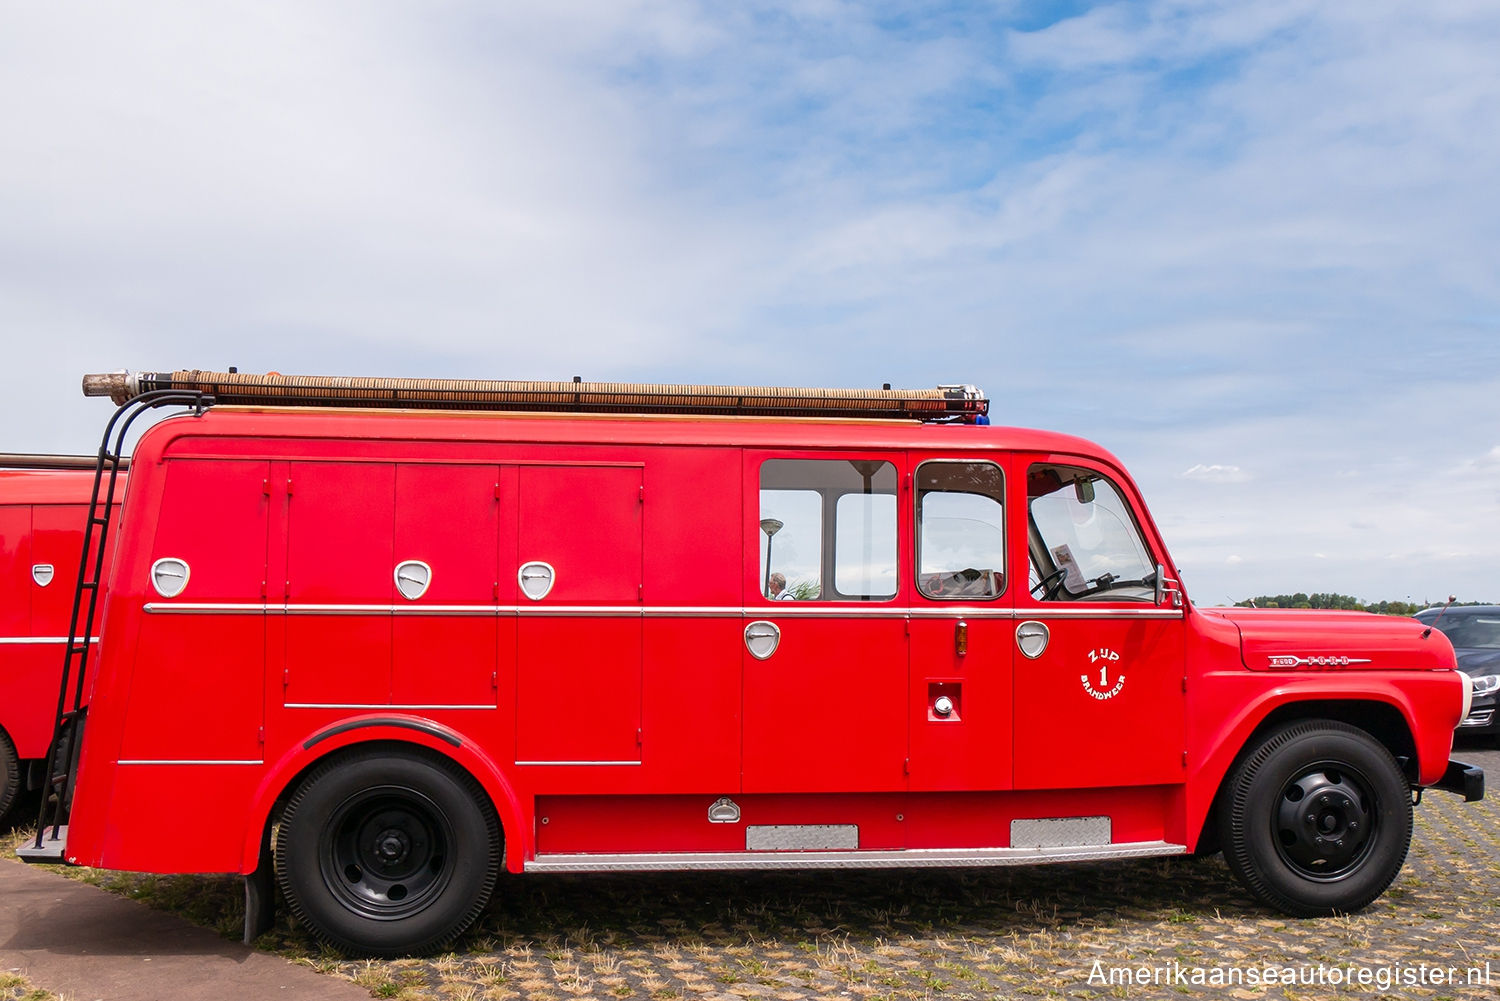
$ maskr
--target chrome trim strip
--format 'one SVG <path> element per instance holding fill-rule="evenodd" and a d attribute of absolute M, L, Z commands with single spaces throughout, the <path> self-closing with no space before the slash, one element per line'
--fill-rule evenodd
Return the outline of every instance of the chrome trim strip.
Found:
<path fill-rule="evenodd" d="M 122 759 L 115 762 L 119 765 L 220 765 L 255 766 L 263 765 L 265 761 L 261 760 L 182 759 Z"/>
<path fill-rule="evenodd" d="M 404 605 L 389 607 L 393 615 L 400 617 L 426 616 L 443 617 L 490 617 L 500 615 L 504 610 L 504 606 L 486 605 Z M 294 609 L 300 606 L 289 606 Z M 290 614 L 298 614 L 294 611 Z"/>
<path fill-rule="evenodd" d="M 523 617 L 668 618 L 874 618 L 891 619 L 922 618 L 1069 619 L 1183 619 L 1184 609 L 1156 608 L 1033 607 L 1018 609 L 959 605 L 903 607 L 849 607 L 810 602 L 805 603 L 781 602 L 759 606 L 517 605 L 276 604 L 266 603 L 172 603 L 146 603 L 143 610 L 150 614 L 203 614 L 372 615 L 481 617 L 507 615 Z M 0 639 L 0 643 L 42 641 Z"/>
<path fill-rule="evenodd" d="M 516 761 L 515 764 L 519 766 L 639 766 L 644 762 L 638 761 L 610 761 L 570 760 L 547 761 L 543 760 L 529 760 L 527 761 Z"/>
<path fill-rule="evenodd" d="M 786 618 L 861 618 L 904 619 L 909 617 L 909 609 L 904 607 L 863 607 L 839 606 L 816 602 L 799 603 L 790 601 L 781 601 L 742 610 L 744 615 L 770 620 Z"/>
<path fill-rule="evenodd" d="M 64 644 L 68 643 L 68 637 L 0 637 L 0 645 L 47 644 Z M 87 643 L 98 643 L 98 637 L 89 637 Z"/>
<path fill-rule="evenodd" d="M 689 618 L 742 617 L 761 614 L 765 609 L 749 609 L 737 606 L 674 606 L 658 605 L 656 606 L 643 606 L 644 616 L 650 618 Z"/>
<path fill-rule="evenodd" d="M 163 604 L 147 602 L 143 607 L 143 611 L 148 614 L 265 614 L 271 607 L 263 603 L 181 603 Z"/>
<path fill-rule="evenodd" d="M 616 854 L 574 854 L 540 855 L 523 863 L 524 872 L 682 871 L 701 870 L 919 868 L 1020 865 L 1041 862 L 1073 862 L 1165 856 L 1186 854 L 1186 846 L 1162 841 L 1148 841 L 1107 845 L 1040 849 L 996 848 L 953 849 L 922 849 L 883 851 L 820 851 Z"/>
<path fill-rule="evenodd" d="M 494 710 L 498 707 L 494 704 L 395 704 L 389 703 L 367 704 L 343 703 L 283 703 L 283 708 L 312 709 L 398 710 Z"/>
<path fill-rule="evenodd" d="M 516 608 L 512 606 L 520 617 L 582 617 L 599 618 L 642 617 L 645 613 L 643 607 L 638 605 L 565 606 L 561 605 L 535 605 Z"/>
<path fill-rule="evenodd" d="M 1037 607 L 1018 611 L 1018 617 L 1039 619 L 1056 618 L 1113 619 L 1147 618 L 1162 619 L 1179 619 L 1185 616 L 1184 609 L 1147 607 L 1138 609 L 1128 608 L 1056 608 L 1039 606 Z"/>

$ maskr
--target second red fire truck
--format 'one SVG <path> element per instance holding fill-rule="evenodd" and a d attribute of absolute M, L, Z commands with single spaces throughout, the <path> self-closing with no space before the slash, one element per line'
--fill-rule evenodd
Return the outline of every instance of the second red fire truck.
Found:
<path fill-rule="evenodd" d="M 63 648 L 66 644 L 89 502 L 94 485 L 94 459 L 80 456 L 0 455 L 0 820 L 8 817 L 25 791 L 39 788 L 56 715 Z"/>
<path fill-rule="evenodd" d="M 78 764 L 58 799 L 72 804 L 66 827 L 51 820 L 27 855 L 132 871 L 245 874 L 248 935 L 265 926 L 273 872 L 290 907 L 320 939 L 349 952 L 390 955 L 441 947 L 473 921 L 493 894 L 499 872 L 962 866 L 1180 855 L 1222 847 L 1234 872 L 1261 901 L 1295 916 L 1355 911 L 1381 894 L 1404 864 L 1416 789 L 1433 785 L 1479 799 L 1483 773 L 1448 756 L 1470 693 L 1446 638 L 1411 621 L 1360 614 L 1195 608 L 1131 477 L 1108 451 L 1069 435 L 985 425 L 985 400 L 964 386 L 915 393 L 314 378 L 181 372 L 92 378 L 128 408 L 165 400 L 195 407 L 148 430 L 134 452 L 93 686 L 68 724 Z M 163 815 L 165 800 L 193 805 L 190 824 Z"/>

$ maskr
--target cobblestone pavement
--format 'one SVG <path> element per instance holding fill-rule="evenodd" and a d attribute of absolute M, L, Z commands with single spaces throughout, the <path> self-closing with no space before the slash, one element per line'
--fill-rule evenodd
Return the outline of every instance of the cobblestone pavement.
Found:
<path fill-rule="evenodd" d="M 1221 858 L 955 871 L 808 874 L 508 877 L 490 911 L 452 954 L 428 960 L 352 963 L 306 953 L 307 943 L 298 933 L 279 927 L 262 944 L 303 953 L 319 969 L 357 979 L 379 996 L 478 998 L 806 998 L 1181 997 L 1280 998 L 1363 997 L 1500 998 L 1500 802 L 1493 798 L 1474 805 L 1437 791 L 1424 797 L 1406 869 L 1386 894 L 1358 916 L 1291 920 L 1257 905 L 1234 881 Z M 1322 983 L 1256 985 L 1248 976 L 1273 964 L 1304 980 L 1322 974 Z M 1500 753 L 1461 749 L 1457 755 L 1500 775 Z M 1193 985 L 1193 975 L 1232 977 L 1237 968 L 1246 980 L 1225 986 Z M 1102 981 L 1113 967 L 1147 980 L 1127 987 Z M 1364 969 L 1372 983 L 1349 988 L 1331 982 Z"/>
<path fill-rule="evenodd" d="M 1359 915 L 1311 920 L 1288 919 L 1256 904 L 1234 881 L 1220 857 L 958 871 L 532 876 L 504 878 L 491 908 L 451 954 L 427 959 L 350 961 L 322 952 L 284 917 L 258 944 L 332 975 L 354 980 L 378 997 L 476 999 L 667 998 L 909 998 L 1112 997 L 1315 998 L 1338 997 L 1500 998 L 1500 798 L 1467 805 L 1453 795 L 1435 792 L 1423 797 L 1408 863 L 1390 891 Z M 236 935 L 240 912 L 239 881 L 98 873 L 90 879 Z M 1500 776 L 1500 753 L 1462 748 L 1456 754 Z M 1257 985 L 1271 968 L 1315 983 Z M 1329 981 L 1362 973 L 1374 982 L 1353 988 Z M 1193 984 L 1193 976 L 1242 978 L 1228 985 Z M 1119 979 L 1127 968 L 1138 980 L 1126 987 Z"/>

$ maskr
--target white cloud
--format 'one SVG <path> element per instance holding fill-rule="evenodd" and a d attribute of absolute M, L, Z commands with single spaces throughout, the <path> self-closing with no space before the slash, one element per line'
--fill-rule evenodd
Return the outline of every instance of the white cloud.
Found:
<path fill-rule="evenodd" d="M 1199 463 L 1179 473 L 1179 478 L 1211 483 L 1241 483 L 1250 479 L 1249 475 L 1237 465 L 1215 464 L 1208 465 Z"/>

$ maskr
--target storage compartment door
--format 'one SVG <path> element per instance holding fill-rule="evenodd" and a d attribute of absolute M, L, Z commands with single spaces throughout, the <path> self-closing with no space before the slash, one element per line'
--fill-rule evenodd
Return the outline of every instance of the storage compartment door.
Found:
<path fill-rule="evenodd" d="M 287 706 L 387 706 L 391 699 L 392 602 L 395 596 L 393 542 L 395 467 L 387 463 L 300 462 L 291 464 L 288 502 L 285 697 Z"/>
<path fill-rule="evenodd" d="M 496 596 L 499 511 L 498 467 L 488 466 L 405 464 L 396 467 L 395 573 L 397 591 L 393 629 L 393 703 L 401 706 L 494 708 L 495 685 L 497 630 Z M 507 614 L 503 625 L 508 638 L 512 633 L 515 619 Z"/>
<path fill-rule="evenodd" d="M 122 582 L 121 594 L 147 596 L 134 656 L 120 761 L 244 762 L 261 758 L 259 731 L 263 720 L 265 664 L 265 614 L 261 596 L 267 563 L 268 496 L 265 491 L 267 462 L 172 460 L 168 466 L 148 564 L 141 568 L 154 579 Z M 160 563 L 161 574 L 149 569 Z"/>
<path fill-rule="evenodd" d="M 516 761 L 553 764 L 611 764 L 640 762 L 642 613 L 642 469 L 638 466 L 535 465 L 519 467 L 517 567 L 512 571 L 518 614 Z"/>

